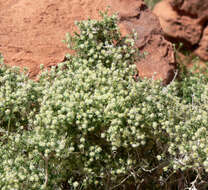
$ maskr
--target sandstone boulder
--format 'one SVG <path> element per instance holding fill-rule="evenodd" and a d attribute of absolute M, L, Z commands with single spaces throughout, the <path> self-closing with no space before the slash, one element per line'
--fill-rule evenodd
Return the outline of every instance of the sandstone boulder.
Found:
<path fill-rule="evenodd" d="M 168 39 L 173 42 L 183 42 L 186 46 L 191 48 L 196 49 L 195 52 L 198 56 L 204 60 L 208 60 L 206 47 L 208 43 L 207 37 L 207 32 L 203 30 L 207 27 L 208 17 L 208 0 L 163 0 L 155 6 L 153 12 L 158 16 L 161 25 Z"/>
<path fill-rule="evenodd" d="M 162 27 L 161 29 L 159 21 L 154 14 L 143 5 L 143 11 L 140 11 L 139 16 L 130 17 L 126 17 L 122 19 L 122 25 L 129 31 L 135 30 L 138 34 L 138 39 L 136 42 L 137 47 L 139 47 L 140 51 L 145 54 L 144 58 L 137 62 L 137 67 L 139 72 L 139 76 L 143 78 L 145 77 L 150 78 L 159 79 L 163 79 L 163 82 L 167 84 L 171 81 L 174 75 L 175 67 L 175 62 L 172 44 L 165 40 L 163 34 Z M 134 8 L 138 10 L 137 6 Z M 142 7 L 139 8 L 142 9 Z"/>
<path fill-rule="evenodd" d="M 206 21 L 208 18 L 208 1 L 206 0 L 169 0 L 170 3 L 173 8 L 182 15 L 186 15 L 190 17 L 191 18 L 198 18 L 196 19 L 200 22 L 206 22 Z"/>
<path fill-rule="evenodd" d="M 71 33 L 76 30 L 74 23 L 75 20 L 83 20 L 89 17 L 95 19 L 99 19 L 99 10 L 105 10 L 107 6 L 110 6 L 110 13 L 118 12 L 120 20 L 119 24 L 123 35 L 131 32 L 134 28 L 138 34 L 139 39 L 136 43 L 142 52 L 147 52 L 148 54 L 146 58 L 137 63 L 139 73 L 142 77 L 146 76 L 151 78 L 155 72 L 156 73 L 154 77 L 162 79 L 167 84 L 171 79 L 175 68 L 174 61 L 174 53 L 171 44 L 164 39 L 162 30 L 157 17 L 148 10 L 142 0 L 69 0 L 51 0 L 39 1 L 35 0 L 31 1 L 25 0 L 0 0 L 1 11 L 0 14 L 0 52 L 2 52 L 5 58 L 5 63 L 9 65 L 15 65 L 23 67 L 29 67 L 30 75 L 32 77 L 38 74 L 40 64 L 43 64 L 47 67 L 57 64 L 63 60 L 65 55 L 69 51 L 62 42 L 67 32 Z"/>
<path fill-rule="evenodd" d="M 199 24 L 197 19 L 196 18 L 192 18 L 188 16 L 184 15 L 180 15 L 176 10 L 174 10 L 170 3 L 167 1 L 162 1 L 156 5 L 153 11 L 158 17 L 160 21 L 160 23 L 166 35 L 176 41 L 180 41 L 193 45 L 197 44 L 199 42 L 202 32 L 202 25 Z"/>

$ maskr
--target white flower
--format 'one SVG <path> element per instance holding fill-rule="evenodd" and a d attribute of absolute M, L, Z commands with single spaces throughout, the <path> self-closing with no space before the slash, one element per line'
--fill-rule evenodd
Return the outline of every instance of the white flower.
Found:
<path fill-rule="evenodd" d="M 75 150 L 74 147 L 70 147 L 69 150 L 70 153 L 74 151 Z"/>
<path fill-rule="evenodd" d="M 157 155 L 157 159 L 160 161 L 162 158 L 160 155 Z"/>
<path fill-rule="evenodd" d="M 89 35 L 89 39 L 93 39 L 93 34 L 90 33 Z"/>
<path fill-rule="evenodd" d="M 76 180 L 74 183 L 73 181 L 73 187 L 76 188 L 80 185 L 79 184 Z"/>

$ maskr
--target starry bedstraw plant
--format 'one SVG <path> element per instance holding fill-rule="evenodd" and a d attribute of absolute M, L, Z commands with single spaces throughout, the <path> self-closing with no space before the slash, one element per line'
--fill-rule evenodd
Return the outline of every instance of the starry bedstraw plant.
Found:
<path fill-rule="evenodd" d="M 11 132 L 18 132 L 16 131 L 26 128 L 28 129 L 32 126 L 29 124 L 32 119 L 37 108 L 37 98 L 39 93 L 35 90 L 36 86 L 34 82 L 30 80 L 25 74 L 21 74 L 18 68 L 12 67 L 14 68 L 9 68 L 2 62 L 0 66 L 0 123 L 0 133 L 3 135 L 7 134 Z"/>
<path fill-rule="evenodd" d="M 92 20 L 77 22 L 76 23 L 81 33 L 75 33 L 74 37 L 67 33 L 65 42 L 68 44 L 68 47 L 76 51 L 79 58 L 83 61 L 86 66 L 94 68 L 95 64 L 101 64 L 108 68 L 111 68 L 112 64 L 115 64 L 116 68 L 121 67 L 126 67 L 126 64 L 130 62 L 132 63 L 136 57 L 136 49 L 132 47 L 134 47 L 134 41 L 137 37 L 135 32 L 131 38 L 124 37 L 122 39 L 117 23 L 119 18 L 115 15 L 109 18 L 106 14 L 102 13 L 103 19 L 104 20 L 100 21 Z M 118 64 L 123 63 L 125 64 Z M 138 56 L 138 50 L 137 53 Z"/>
<path fill-rule="evenodd" d="M 6 141 L 1 140 L 0 159 L 0 189 L 5 190 L 39 189 L 50 190 L 98 189 L 104 190 L 139 188 L 146 189 L 163 189 L 174 180 L 177 181 L 179 175 L 183 170 L 187 187 L 194 186 L 208 169 L 208 150 L 207 133 L 208 117 L 207 113 L 208 87 L 205 78 L 192 76 L 181 82 L 174 81 L 166 87 L 162 86 L 160 81 L 144 80 L 135 81 L 133 76 L 136 72 L 134 62 L 138 57 L 138 52 L 134 45 L 136 34 L 131 37 L 121 37 L 117 24 L 119 18 L 115 15 L 109 17 L 104 12 L 103 19 L 99 21 L 91 20 L 76 22 L 80 32 L 73 35 L 68 35 L 66 41 L 70 48 L 75 49 L 76 55 L 67 55 L 67 60 L 56 67 L 52 67 L 50 71 L 43 69 L 38 82 L 33 81 L 4 66 L 0 67 L 1 85 L 0 93 L 1 115 L 0 125 L 2 130 L 7 131 Z M 195 182 L 190 181 L 185 172 L 191 170 L 197 173 Z M 22 130 L 17 130 L 18 126 L 23 126 Z"/>

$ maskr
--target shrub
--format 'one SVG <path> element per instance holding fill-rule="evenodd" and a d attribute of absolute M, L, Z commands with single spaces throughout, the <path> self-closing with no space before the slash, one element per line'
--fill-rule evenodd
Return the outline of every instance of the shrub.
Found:
<path fill-rule="evenodd" d="M 208 86 L 204 77 L 191 76 L 181 82 L 175 81 L 164 88 L 159 81 L 143 80 L 136 82 L 133 77 L 136 71 L 133 63 L 138 57 L 138 52 L 134 45 L 135 36 L 122 38 L 117 27 L 117 17 L 103 14 L 103 20 L 99 21 L 89 20 L 76 23 L 81 31 L 73 36 L 68 35 L 66 41 L 70 47 L 76 51 L 76 55 L 72 56 L 68 55 L 68 60 L 51 69 L 43 71 L 38 82 L 27 80 L 24 75 L 19 75 L 2 66 L 8 74 L 12 91 L 18 92 L 18 77 L 23 76 L 25 84 L 23 92 L 28 94 L 23 101 L 21 106 L 32 113 L 23 115 L 23 121 L 13 117 L 13 126 L 16 126 L 16 121 L 31 126 L 20 131 L 16 130 L 7 135 L 7 141 L 1 141 L 0 160 L 0 186 L 2 190 L 21 189 L 106 189 L 136 188 L 149 189 L 163 189 L 167 186 L 171 187 L 182 179 L 181 174 L 184 180 L 184 188 L 189 186 L 196 187 L 199 183 L 198 179 L 202 180 L 208 168 L 207 133 L 207 110 Z M 190 175 L 196 178 L 195 182 L 187 181 Z M 1 123 L 1 128 L 5 129 L 8 123 Z M 36 97 L 31 99 L 31 94 Z"/>

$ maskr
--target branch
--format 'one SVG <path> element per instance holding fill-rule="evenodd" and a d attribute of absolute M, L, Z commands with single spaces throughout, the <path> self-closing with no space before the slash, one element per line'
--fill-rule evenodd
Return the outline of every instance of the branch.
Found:
<path fill-rule="evenodd" d="M 191 182 L 191 187 L 185 189 L 190 190 L 197 190 L 197 187 L 196 189 L 195 185 L 199 177 L 199 174 L 198 174 L 193 182 Z"/>
<path fill-rule="evenodd" d="M 121 185 L 130 177 L 133 175 L 131 174 L 130 174 L 125 178 L 118 184 L 113 187 L 112 190 Z"/>
<path fill-rule="evenodd" d="M 168 165 L 169 163 L 169 161 L 165 161 L 161 163 L 161 164 L 154 168 L 149 170 L 144 168 L 141 168 L 143 171 L 151 173 L 155 170 L 158 170 Z"/>
<path fill-rule="evenodd" d="M 48 162 L 49 158 L 46 157 L 41 154 L 41 156 L 45 162 L 45 178 L 44 187 L 46 187 L 48 183 Z"/>

